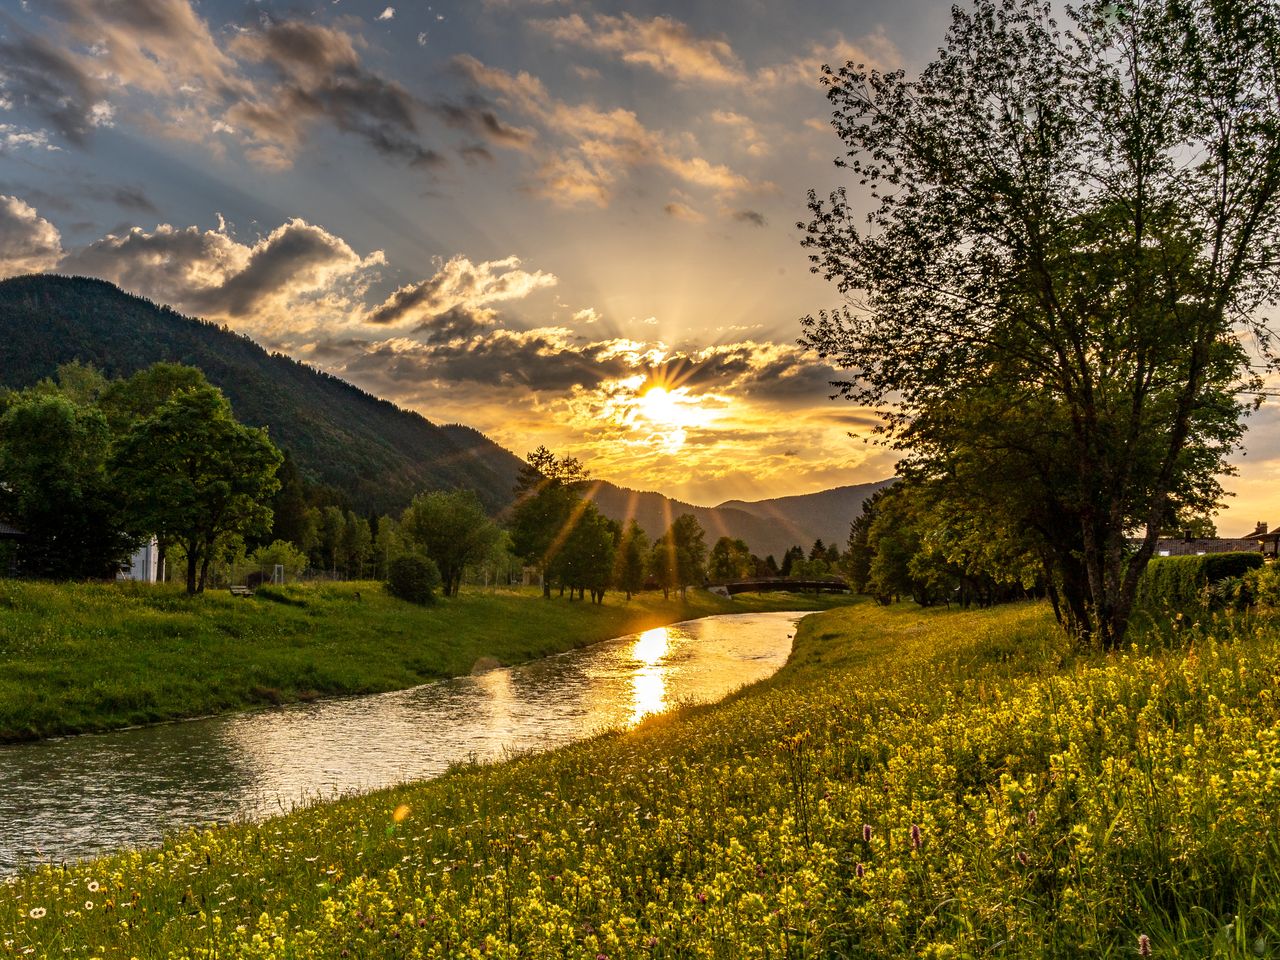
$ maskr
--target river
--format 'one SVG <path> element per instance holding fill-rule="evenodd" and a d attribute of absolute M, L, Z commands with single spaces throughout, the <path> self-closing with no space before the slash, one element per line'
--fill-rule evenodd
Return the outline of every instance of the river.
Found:
<path fill-rule="evenodd" d="M 647 716 L 686 702 L 708 702 L 775 673 L 788 658 L 795 625 L 804 613 L 751 613 L 708 617 L 625 636 L 538 661 L 384 694 L 321 701 L 270 710 L 0 747 L 0 874 L 37 862 L 66 862 L 126 847 L 151 845 L 181 827 L 262 818 L 310 801 L 436 776 L 458 761 L 496 759 L 510 753 L 551 748 L 612 728 L 634 726 Z"/>

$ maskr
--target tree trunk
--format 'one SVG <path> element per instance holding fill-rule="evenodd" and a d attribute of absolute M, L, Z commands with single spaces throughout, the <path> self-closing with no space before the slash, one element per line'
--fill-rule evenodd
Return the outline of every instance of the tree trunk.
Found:
<path fill-rule="evenodd" d="M 186 592 L 190 595 L 194 595 L 197 591 L 197 576 L 199 556 L 193 545 L 188 543 L 187 555 Z"/>
<path fill-rule="evenodd" d="M 208 572 L 211 560 L 211 550 L 206 550 L 202 559 L 197 593 L 203 593 L 205 589 L 208 577 Z"/>

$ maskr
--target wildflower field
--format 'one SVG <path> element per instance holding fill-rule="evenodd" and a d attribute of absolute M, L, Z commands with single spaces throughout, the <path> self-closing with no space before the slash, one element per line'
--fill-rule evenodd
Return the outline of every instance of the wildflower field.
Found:
<path fill-rule="evenodd" d="M 549 754 L 456 771 L 440 780 L 318 806 L 267 822 L 174 837 L 162 850 L 124 854 L 68 868 L 47 867 L 0 885 L 0 957 L 274 958 L 813 957 L 1280 957 L 1280 646 L 1270 625 L 1183 622 L 1111 657 L 1071 654 L 1042 605 L 968 613 L 855 605 L 812 616 L 801 623 L 791 663 L 779 675 L 716 706 L 692 708 Z"/>
<path fill-rule="evenodd" d="M 254 598 L 236 598 L 221 590 L 190 598 L 177 584 L 48 583 L 0 580 L 0 742 L 92 731 L 330 696 L 402 689 L 437 678 L 468 673 L 481 657 L 516 663 L 656 626 L 712 614 L 750 610 L 820 609 L 843 600 L 827 596 L 757 595 L 731 602 L 702 591 L 691 592 L 687 601 L 646 592 L 627 602 L 621 594 L 608 594 L 603 605 L 544 599 L 535 588 L 467 589 L 459 596 L 424 607 L 393 598 L 376 582 L 300 584 L 262 590 Z"/>

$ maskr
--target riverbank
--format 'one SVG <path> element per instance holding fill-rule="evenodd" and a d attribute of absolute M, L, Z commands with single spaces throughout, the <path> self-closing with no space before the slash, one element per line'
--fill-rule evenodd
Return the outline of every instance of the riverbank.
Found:
<path fill-rule="evenodd" d="M 264 590 L 252 598 L 236 598 L 221 590 L 190 598 L 174 585 L 110 584 L 57 584 L 0 580 L 0 743 L 109 729 L 332 696 L 384 692 L 470 672 L 479 661 L 513 664 L 652 627 L 717 613 L 822 608 L 841 601 L 828 596 L 773 594 L 727 599 L 692 590 L 687 601 L 646 592 L 627 602 L 622 594 L 607 594 L 604 605 L 543 599 L 537 589 L 465 590 L 462 595 L 424 608 L 389 597 L 379 583 L 323 583 Z"/>
<path fill-rule="evenodd" d="M 176 837 L 161 851 L 126 853 L 70 868 L 44 868 L 0 888 L 0 953 L 114 958 L 545 957 L 1125 957 L 1149 948 L 1153 957 L 1273 956 L 1280 934 L 1280 848 L 1275 817 L 1280 805 L 1280 655 L 1275 628 L 1187 627 L 1155 644 L 1106 657 L 1071 655 L 1041 604 L 965 613 L 859 605 L 804 619 L 785 670 L 719 705 L 687 709 L 577 746 L 296 812 L 268 822 Z"/>

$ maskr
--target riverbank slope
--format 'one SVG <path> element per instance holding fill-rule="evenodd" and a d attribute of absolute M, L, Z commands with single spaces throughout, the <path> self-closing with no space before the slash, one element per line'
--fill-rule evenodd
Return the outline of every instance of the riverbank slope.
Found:
<path fill-rule="evenodd" d="M 718 613 L 821 608 L 843 601 L 829 596 L 774 594 L 724 599 L 702 591 L 690 591 L 687 601 L 644 592 L 628 602 L 622 594 L 607 595 L 603 605 L 543 598 L 536 589 L 465 590 L 462 595 L 425 608 L 389 597 L 379 583 L 321 583 L 265 589 L 252 598 L 236 598 L 221 590 L 190 598 L 174 585 L 112 584 L 59 584 L 0 580 L 0 742 L 102 730 L 329 696 L 372 693 L 406 688 L 429 680 L 469 673 L 482 657 L 509 665 L 656 626 Z"/>
<path fill-rule="evenodd" d="M 721 703 L 651 719 L 636 730 L 504 764 L 462 769 L 438 780 L 322 805 L 267 822 L 176 837 L 161 851 L 126 853 L 71 868 L 48 867 L 0 887 L 0 955 L 291 958 L 369 957 L 1126 957 L 1269 956 L 1280 938 L 1280 855 L 1276 819 L 1280 803 L 1280 647 L 1274 626 L 1195 625 L 1110 657 L 1071 654 L 1042 604 L 963 614 L 861 604 L 804 619 L 790 663 L 777 676 Z"/>

